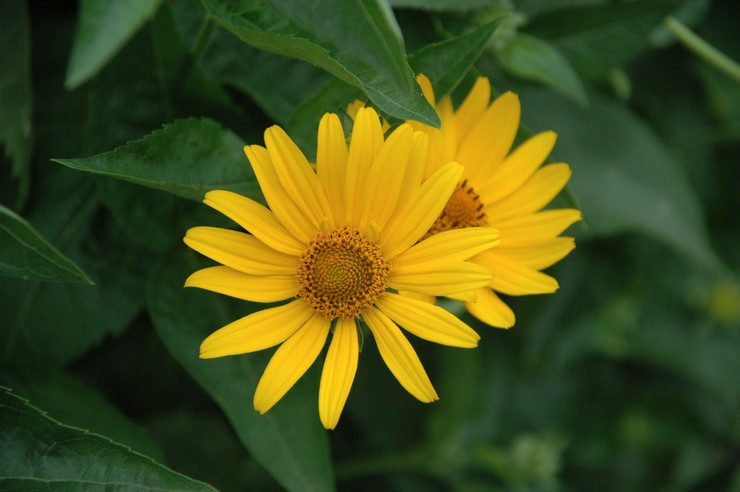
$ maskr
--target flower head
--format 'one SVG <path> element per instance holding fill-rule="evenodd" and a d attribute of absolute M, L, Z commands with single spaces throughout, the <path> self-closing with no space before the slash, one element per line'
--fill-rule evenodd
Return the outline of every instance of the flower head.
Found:
<path fill-rule="evenodd" d="M 558 236 L 569 226 L 581 219 L 580 211 L 573 209 L 542 210 L 565 186 L 571 174 L 569 166 L 563 162 L 542 166 L 555 144 L 556 134 L 548 131 L 534 135 L 512 151 L 520 120 L 520 102 L 515 94 L 507 91 L 490 103 L 491 89 L 488 79 L 480 77 L 460 106 L 455 110 L 448 96 L 437 105 L 442 127 L 438 129 L 410 121 L 412 127 L 427 134 L 430 140 L 425 175 L 435 172 L 445 163 L 453 160 L 464 166 L 462 178 L 442 212 L 424 237 L 429 237 L 446 231 L 482 226 L 494 227 L 501 232 L 501 244 L 470 259 L 475 263 L 488 268 L 494 276 L 490 285 L 476 291 L 476 302 L 466 302 L 466 308 L 471 314 L 489 325 L 505 328 L 515 325 L 515 315 L 496 293 L 513 296 L 553 293 L 560 287 L 555 279 L 541 271 L 565 257 L 575 246 L 574 238 Z M 427 99 L 434 105 L 435 97 L 430 81 L 422 74 L 418 79 Z"/>
<path fill-rule="evenodd" d="M 221 328 L 202 341 L 200 357 L 209 358 L 252 352 L 279 345 L 259 381 L 254 396 L 254 408 L 262 414 L 275 405 L 315 361 L 331 332 L 331 340 L 324 363 L 319 390 L 319 415 L 325 428 L 335 428 L 348 395 L 357 369 L 359 352 L 358 321 L 362 319 L 373 335 L 383 360 L 402 386 L 423 403 L 439 399 L 412 346 L 400 328 L 432 342 L 459 347 L 475 347 L 479 337 L 471 328 L 440 307 L 396 293 L 403 290 L 424 295 L 451 295 L 487 286 L 492 279 L 488 269 L 465 260 L 496 245 L 499 232 L 490 227 L 443 232 L 420 242 L 440 214 L 462 176 L 462 166 L 446 162 L 422 181 L 426 163 L 427 136 L 404 123 L 385 139 L 378 114 L 365 108 L 358 110 L 349 147 L 337 115 L 327 113 L 319 124 L 316 171 L 282 128 L 275 126 L 265 131 L 265 146 L 253 145 L 244 148 L 270 209 L 248 198 L 223 190 L 207 192 L 204 202 L 232 219 L 247 232 L 208 227 L 191 228 L 183 239 L 188 246 L 221 264 L 194 272 L 185 284 L 254 302 L 288 302 L 258 311 Z"/>

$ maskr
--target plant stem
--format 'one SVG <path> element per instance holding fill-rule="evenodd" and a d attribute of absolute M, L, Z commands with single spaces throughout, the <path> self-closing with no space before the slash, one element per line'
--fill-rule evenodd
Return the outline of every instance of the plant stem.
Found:
<path fill-rule="evenodd" d="M 427 454 L 416 450 L 414 451 L 385 456 L 364 458 L 350 460 L 336 464 L 335 473 L 337 480 L 345 480 L 375 475 L 384 475 L 390 473 L 407 472 L 411 472 L 423 474 L 429 474 L 428 462 L 425 458 Z"/>
<path fill-rule="evenodd" d="M 210 14 L 206 14 L 196 39 L 191 49 L 191 54 L 195 60 L 199 60 L 203 53 L 213 31 L 215 27 L 215 22 L 213 18 Z"/>
<path fill-rule="evenodd" d="M 739 82 L 740 82 L 740 65 L 729 57 L 712 46 L 697 35 L 682 23 L 673 17 L 669 15 L 664 21 L 665 26 L 675 37 L 679 41 L 692 51 L 702 59 Z"/>

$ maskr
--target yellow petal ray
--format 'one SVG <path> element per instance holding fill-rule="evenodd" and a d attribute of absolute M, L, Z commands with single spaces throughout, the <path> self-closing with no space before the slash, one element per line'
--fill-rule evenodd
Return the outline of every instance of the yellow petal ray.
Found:
<path fill-rule="evenodd" d="M 454 315 L 442 308 L 427 302 L 388 292 L 376 301 L 376 307 L 393 321 L 414 335 L 432 342 L 455 347 L 470 348 L 477 346 L 479 335 Z"/>
<path fill-rule="evenodd" d="M 322 187 L 316 174 L 304 155 L 282 128 L 278 126 L 273 126 L 265 131 L 265 143 L 274 165 L 276 174 L 286 192 L 298 206 L 310 219 L 314 228 L 318 230 L 319 226 L 325 218 L 329 218 L 330 223 L 333 219 L 332 214 Z"/>
<path fill-rule="evenodd" d="M 557 236 L 571 225 L 581 219 L 580 211 L 573 209 L 558 209 L 556 210 L 547 210 L 532 214 L 527 214 L 496 222 L 496 226 L 505 232 L 501 239 L 500 248 L 526 246 L 532 241 L 537 241 L 544 238 L 549 238 Z"/>
<path fill-rule="evenodd" d="M 286 229 L 299 240 L 305 243 L 309 242 L 315 235 L 318 230 L 311 217 L 296 205 L 279 180 L 274 168 L 270 154 L 266 148 L 256 145 L 252 145 L 243 148 L 251 164 L 270 209 Z"/>
<path fill-rule="evenodd" d="M 275 302 L 296 296 L 298 292 L 298 286 L 295 275 L 266 276 L 262 275 L 258 276 L 244 273 L 225 266 L 217 266 L 199 270 L 190 275 L 185 282 L 185 287 L 195 287 L 254 302 Z"/>
<path fill-rule="evenodd" d="M 517 263 L 499 254 L 494 248 L 478 255 L 471 260 L 488 268 L 493 272 L 494 278 L 490 285 L 496 291 L 509 295 L 517 295 L 542 294 L 555 292 L 559 286 L 556 280 L 550 276 L 536 270 Z"/>
<path fill-rule="evenodd" d="M 441 121 L 441 161 L 436 168 L 448 162 L 457 160 L 460 135 L 457 123 L 457 117 L 455 113 L 451 98 L 447 95 L 436 108 Z"/>
<path fill-rule="evenodd" d="M 225 190 L 215 190 L 206 193 L 204 203 L 227 216 L 271 248 L 279 252 L 292 255 L 300 255 L 305 251 L 306 245 L 299 240 L 284 227 L 270 210 L 258 203 L 244 196 Z"/>
<path fill-rule="evenodd" d="M 359 354 L 359 344 L 356 324 L 354 319 L 345 320 L 338 317 L 322 372 L 319 393 L 319 415 L 324 427 L 331 430 L 336 427 L 349 394 L 357 370 Z"/>
<path fill-rule="evenodd" d="M 387 279 L 387 283 L 390 288 L 397 290 L 406 290 L 428 295 L 441 296 L 481 288 L 490 284 L 492 277 L 490 270 L 485 267 L 462 261 L 449 263 L 435 262 L 430 264 L 414 265 L 398 269 L 394 268 Z"/>
<path fill-rule="evenodd" d="M 444 262 L 466 260 L 479 253 L 496 246 L 500 243 L 500 234 L 498 230 L 490 227 L 472 227 L 468 228 L 445 231 L 434 235 L 414 245 L 396 257 L 393 262 L 394 270 L 416 265 L 421 265 L 438 261 Z"/>
<path fill-rule="evenodd" d="M 336 114 L 327 113 L 322 118 L 319 125 L 317 147 L 317 174 L 330 206 L 332 209 L 335 221 L 343 220 L 345 216 L 345 200 L 343 191 L 345 183 L 345 172 L 348 152 L 345 137 L 340 120 Z"/>
<path fill-rule="evenodd" d="M 220 228 L 204 226 L 198 226 L 188 230 L 183 240 L 189 247 L 222 264 L 240 271 L 254 275 L 287 275 L 295 273 L 299 265 L 299 258 L 297 257 L 278 252 L 266 245 L 254 236 L 241 232 Z"/>
<path fill-rule="evenodd" d="M 289 338 L 279 347 L 270 360 L 255 390 L 253 401 L 255 410 L 262 414 L 266 412 L 285 395 L 314 362 L 323 348 L 329 331 L 330 321 L 319 315 L 313 315 Z"/>
<path fill-rule="evenodd" d="M 381 242 L 381 249 L 386 257 L 393 258 L 411 246 L 427 232 L 441 212 L 458 183 L 463 171 L 462 167 L 455 163 L 449 163 L 436 172 L 422 184 L 417 193 L 401 207 L 396 212 L 382 231 Z"/>
<path fill-rule="evenodd" d="M 422 90 L 424 96 L 433 107 L 436 104 L 434 91 L 431 82 L 426 75 L 422 74 L 418 74 L 416 77 L 416 81 L 420 86 Z"/>
<path fill-rule="evenodd" d="M 509 328 L 515 324 L 515 314 L 490 288 L 477 290 L 477 301 L 474 303 L 467 303 L 465 306 L 469 313 L 479 320 L 491 326 L 499 328 Z"/>
<path fill-rule="evenodd" d="M 491 96 L 491 89 L 489 80 L 485 77 L 478 77 L 468 94 L 456 112 L 456 122 L 458 131 L 460 135 L 465 135 L 469 133 L 475 122 L 479 120 L 481 116 L 489 105 Z"/>
<path fill-rule="evenodd" d="M 550 153 L 556 142 L 556 133 L 547 130 L 530 138 L 520 146 L 504 160 L 492 175 L 486 180 L 485 185 L 475 188 L 484 203 L 493 203 L 515 192 L 531 177 L 542 164 Z"/>
<path fill-rule="evenodd" d="M 544 166 L 537 171 L 528 182 L 523 185 L 517 192 L 496 203 L 487 204 L 484 210 L 491 224 L 517 216 L 536 212 L 549 203 L 567 183 L 571 175 L 570 167 L 566 164 L 559 163 Z"/>
<path fill-rule="evenodd" d="M 525 267 L 536 270 L 541 270 L 550 266 L 556 263 L 565 257 L 571 251 L 575 248 L 575 240 L 570 237 L 554 237 L 531 242 L 526 246 L 521 246 L 501 248 L 497 248 L 497 253 L 500 257 Z"/>
<path fill-rule="evenodd" d="M 456 300 L 466 303 L 473 302 L 477 302 L 477 293 L 482 289 L 474 289 L 476 290 L 471 290 L 449 294 L 446 294 L 445 297 Z"/>
<path fill-rule="evenodd" d="M 420 131 L 414 131 L 411 152 L 407 163 L 404 170 L 403 180 L 399 192 L 395 210 L 398 210 L 405 205 L 409 198 L 415 195 L 425 176 L 426 161 L 429 148 L 430 139 L 427 133 Z M 387 222 L 387 219 L 378 227 L 382 229 Z"/>
<path fill-rule="evenodd" d="M 419 400 L 426 403 L 435 401 L 439 398 L 413 347 L 394 322 L 377 309 L 371 308 L 364 310 L 362 315 L 374 337 L 380 354 L 390 371 L 404 388 L 412 395 Z"/>
<path fill-rule="evenodd" d="M 284 305 L 261 310 L 228 324 L 210 335 L 200 344 L 200 358 L 211 358 L 253 352 L 274 346 L 283 342 L 304 324 L 314 314 L 312 308 L 301 298 Z"/>
<path fill-rule="evenodd" d="M 360 219 L 361 201 L 364 195 L 362 191 L 364 187 L 368 173 L 377 154 L 383 143 L 383 133 L 378 114 L 371 108 L 360 108 L 354 122 L 352 136 L 348 153 L 345 180 L 345 223 L 351 226 L 357 227 Z"/>
<path fill-rule="evenodd" d="M 413 147 L 413 131 L 409 125 L 403 124 L 398 127 L 386 140 L 380 149 L 366 178 L 362 191 L 362 196 L 359 202 L 360 208 L 357 212 L 359 217 L 358 228 L 363 232 L 371 221 L 374 221 L 378 227 L 382 227 L 395 208 L 397 203 L 405 172 L 406 165 Z"/>
<path fill-rule="evenodd" d="M 503 160 L 510 150 L 519 127 L 520 117 L 520 105 L 518 96 L 511 92 L 507 92 L 498 97 L 476 122 L 470 130 L 464 134 L 461 133 L 461 142 L 457 158 L 458 162 L 466 167 L 465 176 L 470 182 L 475 187 L 484 182 Z"/>

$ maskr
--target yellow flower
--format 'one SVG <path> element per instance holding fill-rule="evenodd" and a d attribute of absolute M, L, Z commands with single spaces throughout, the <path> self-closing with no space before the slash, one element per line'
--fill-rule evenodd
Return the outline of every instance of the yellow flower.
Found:
<path fill-rule="evenodd" d="M 487 268 L 464 261 L 498 243 L 498 231 L 489 227 L 445 232 L 419 242 L 440 214 L 462 176 L 462 167 L 453 162 L 442 165 L 422 183 L 428 142 L 425 134 L 403 124 L 384 140 L 380 119 L 372 109 L 358 110 L 349 147 L 337 115 L 325 114 L 319 125 L 316 171 L 282 128 L 275 126 L 265 131 L 265 147 L 253 145 L 244 148 L 270 209 L 240 195 L 223 190 L 207 192 L 204 202 L 235 221 L 249 233 L 210 227 L 191 228 L 183 239 L 188 246 L 221 264 L 194 272 L 185 284 L 255 302 L 288 302 L 250 314 L 219 329 L 203 341 L 199 356 L 209 358 L 253 352 L 279 345 L 258 383 L 254 397 L 254 408 L 262 414 L 276 404 L 314 362 L 332 333 L 322 372 L 318 402 L 320 419 L 327 429 L 336 427 L 357 370 L 359 350 L 358 320 L 367 325 L 388 368 L 407 391 L 423 402 L 436 401 L 437 395 L 412 346 L 398 326 L 425 340 L 456 347 L 476 347 L 479 337 L 471 328 L 440 307 L 396 293 L 403 290 L 425 295 L 449 295 L 482 287 L 492 280 Z"/>
<path fill-rule="evenodd" d="M 492 326 L 506 328 L 515 325 L 515 315 L 496 293 L 513 296 L 553 293 L 560 287 L 555 279 L 541 271 L 565 257 L 575 246 L 574 238 L 558 236 L 567 228 L 581 218 L 580 211 L 573 209 L 542 210 L 565 186 L 571 174 L 569 166 L 563 162 L 542 166 L 555 144 L 556 134 L 550 131 L 540 133 L 530 138 L 512 152 L 511 148 L 520 123 L 520 104 L 517 95 L 508 91 L 490 103 L 491 89 L 488 79 L 480 77 L 456 111 L 448 96 L 437 105 L 442 127 L 438 129 L 410 121 L 413 128 L 425 132 L 430 138 L 425 176 L 434 172 L 447 162 L 456 161 L 465 168 L 461 181 L 441 214 L 424 237 L 429 237 L 447 231 L 476 226 L 489 226 L 501 231 L 500 244 L 470 260 L 488 268 L 493 274 L 492 284 L 475 292 L 476 302 L 466 302 L 466 308 L 473 316 Z M 427 99 L 435 106 L 435 98 L 430 81 L 421 74 L 418 79 Z"/>

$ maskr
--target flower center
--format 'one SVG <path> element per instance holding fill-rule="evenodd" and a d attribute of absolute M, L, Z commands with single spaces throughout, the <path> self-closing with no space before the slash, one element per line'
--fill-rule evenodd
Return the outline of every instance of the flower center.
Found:
<path fill-rule="evenodd" d="M 467 180 L 463 180 L 457 187 L 448 201 L 440 215 L 433 224 L 427 233 L 423 236 L 422 240 L 441 232 L 449 230 L 480 226 L 485 226 L 489 223 L 484 210 L 484 205 L 479 196 L 472 187 L 468 185 Z"/>
<path fill-rule="evenodd" d="M 347 319 L 357 317 L 363 309 L 371 306 L 386 290 L 386 279 L 390 271 L 390 262 L 383 256 L 379 247 L 361 234 L 358 230 L 342 226 L 327 233 L 320 233 L 309 244 L 308 250 L 301 256 L 301 263 L 297 271 L 299 293 L 315 310 L 329 319 L 340 317 Z"/>

